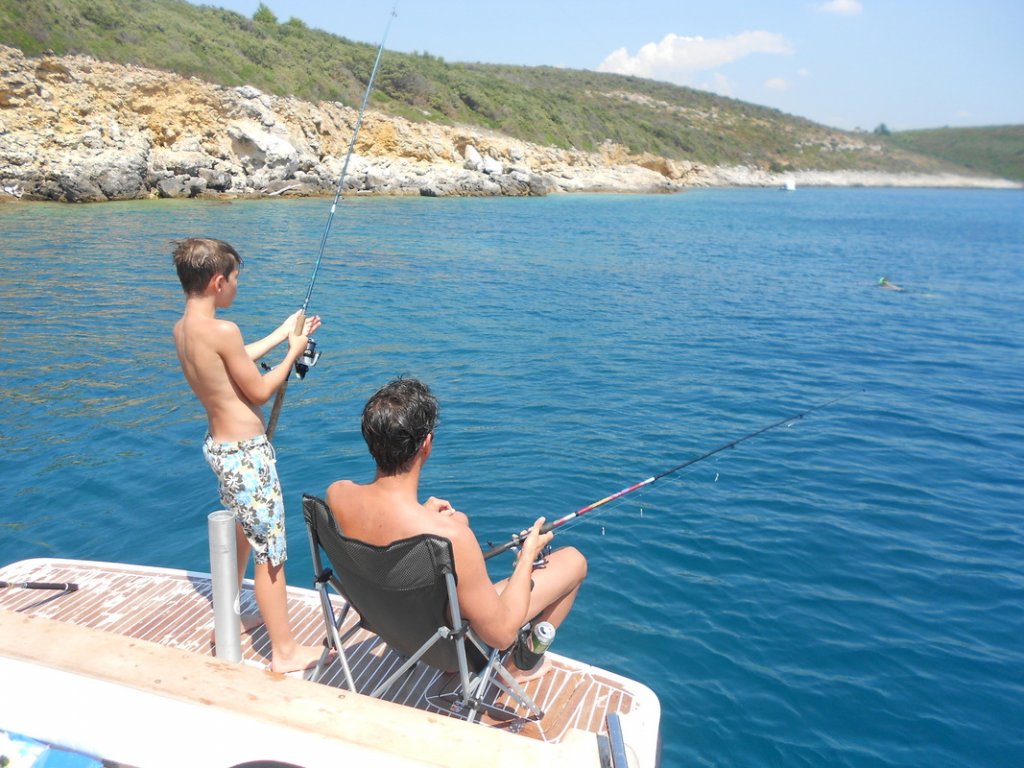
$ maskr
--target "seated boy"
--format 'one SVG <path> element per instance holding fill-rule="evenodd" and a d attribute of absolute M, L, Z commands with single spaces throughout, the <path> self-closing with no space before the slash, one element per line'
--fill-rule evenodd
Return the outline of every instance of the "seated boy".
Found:
<path fill-rule="evenodd" d="M 548 555 L 546 568 L 533 570 L 534 560 L 554 534 L 539 532 L 545 518 L 538 518 L 526 537 L 511 577 L 496 584 L 490 580 L 481 549 L 465 515 L 455 510 L 447 501 L 431 497 L 423 504 L 417 499 L 420 473 L 432 450 L 438 403 L 426 385 L 414 379 L 398 379 L 385 386 L 370 398 L 363 410 L 362 433 L 377 466 L 373 481 L 364 485 L 347 480 L 336 481 L 327 490 L 327 502 L 345 535 L 378 546 L 425 533 L 446 537 L 452 543 L 461 611 L 479 637 L 492 647 L 504 649 L 512 645 L 526 621 L 547 621 L 557 627 L 567 616 L 587 571 L 586 559 L 573 547 L 564 547 Z M 510 654 L 510 671 L 522 682 L 545 672 L 540 659 L 521 653 Z"/>

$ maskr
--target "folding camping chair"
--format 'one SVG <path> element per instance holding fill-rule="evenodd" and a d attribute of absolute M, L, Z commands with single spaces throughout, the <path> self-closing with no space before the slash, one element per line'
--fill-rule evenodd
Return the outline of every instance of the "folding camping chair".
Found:
<path fill-rule="evenodd" d="M 373 632 L 405 659 L 401 666 L 369 694 L 380 698 L 419 661 L 446 673 L 458 673 L 460 685 L 456 696 L 456 709 L 472 722 L 480 709 L 506 717 L 507 711 L 493 707 L 484 700 L 493 685 L 530 711 L 532 721 L 543 718 L 542 710 L 505 669 L 500 649 L 491 649 L 478 638 L 461 615 L 456 587 L 451 541 L 442 537 L 426 534 L 396 541 L 387 546 L 374 546 L 342 535 L 334 516 L 323 500 L 304 494 L 303 511 L 310 540 L 316 588 L 319 592 L 329 642 L 313 674 L 314 681 L 323 675 L 331 648 L 338 654 L 349 689 L 356 691 L 343 643 L 361 627 Z M 341 637 L 340 631 L 348 612 L 352 607 L 359 615 L 360 621 Z M 330 601 L 328 585 L 347 601 L 337 616 Z M 327 556 L 330 568 L 324 568 L 321 551 Z"/>

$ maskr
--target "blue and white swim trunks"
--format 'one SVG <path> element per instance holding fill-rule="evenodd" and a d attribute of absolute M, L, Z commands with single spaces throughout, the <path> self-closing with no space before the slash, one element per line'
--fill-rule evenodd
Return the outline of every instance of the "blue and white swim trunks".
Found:
<path fill-rule="evenodd" d="M 256 564 L 268 563 L 277 566 L 287 559 L 283 495 L 276 468 L 276 456 L 273 448 L 265 435 L 234 443 L 217 443 L 208 433 L 203 444 L 204 456 L 218 478 L 221 503 L 234 514 L 252 548 Z"/>

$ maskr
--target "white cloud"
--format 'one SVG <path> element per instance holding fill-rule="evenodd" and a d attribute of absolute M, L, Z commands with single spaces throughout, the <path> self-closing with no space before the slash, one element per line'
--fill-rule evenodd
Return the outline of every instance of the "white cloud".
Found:
<path fill-rule="evenodd" d="M 669 33 L 660 42 L 644 44 L 633 57 L 625 48 L 618 49 L 607 56 L 598 67 L 597 71 L 631 75 L 680 83 L 688 83 L 690 76 L 694 73 L 713 69 L 757 53 L 788 54 L 793 52 L 790 44 L 782 35 L 763 31 L 752 31 L 722 38 L 688 37 Z"/>
<path fill-rule="evenodd" d="M 858 15 L 862 12 L 863 7 L 859 0 L 830 0 L 818 6 L 821 11 L 832 13 L 839 15 L 851 16 Z"/>
<path fill-rule="evenodd" d="M 800 68 L 798 71 L 798 75 L 801 77 L 809 77 L 811 73 L 809 69 L 805 68 Z"/>
<path fill-rule="evenodd" d="M 784 91 L 788 90 L 789 86 L 788 82 L 783 78 L 776 77 L 770 79 L 765 82 L 765 87 L 774 91 Z"/>

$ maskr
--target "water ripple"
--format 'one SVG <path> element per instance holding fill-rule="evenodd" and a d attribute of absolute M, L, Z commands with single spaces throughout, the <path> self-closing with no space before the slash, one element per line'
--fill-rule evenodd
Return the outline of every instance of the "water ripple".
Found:
<path fill-rule="evenodd" d="M 707 190 L 662 197 L 556 197 L 543 200 L 346 200 L 340 208 L 311 306 L 326 322 L 317 336 L 325 355 L 312 377 L 292 384 L 276 441 L 288 507 L 289 579 L 301 583 L 308 571 L 297 495 L 322 491 L 339 476 L 368 480 L 373 472 L 356 426 L 363 401 L 384 380 L 400 373 L 424 377 L 443 400 L 436 449 L 423 477 L 425 492 L 448 498 L 469 514 L 481 540 L 503 540 L 542 513 L 552 519 L 797 412 L 849 392 L 855 395 L 661 480 L 559 529 L 555 544 L 574 544 L 588 555 L 591 575 L 556 642 L 558 649 L 647 682 L 662 697 L 665 765 L 1000 766 L 1024 764 L 1024 647 L 1024 525 L 1024 402 L 1023 371 L 1024 201 L 1012 193 L 810 189 L 793 196 L 762 190 Z M 235 243 L 245 258 L 239 302 L 226 313 L 252 337 L 273 329 L 301 300 L 326 210 L 321 200 L 218 204 L 167 200 L 100 206 L 9 205 L 0 207 L 0 298 L 7 383 L 0 406 L 0 561 L 49 554 L 205 569 L 205 514 L 216 506 L 215 486 L 198 450 L 206 423 L 180 378 L 169 335 L 182 301 L 168 258 L 171 238 L 209 232 Z M 876 289 L 882 273 L 912 288 L 903 295 Z M 491 573 L 505 576 L 511 562 L 497 557 Z"/>

